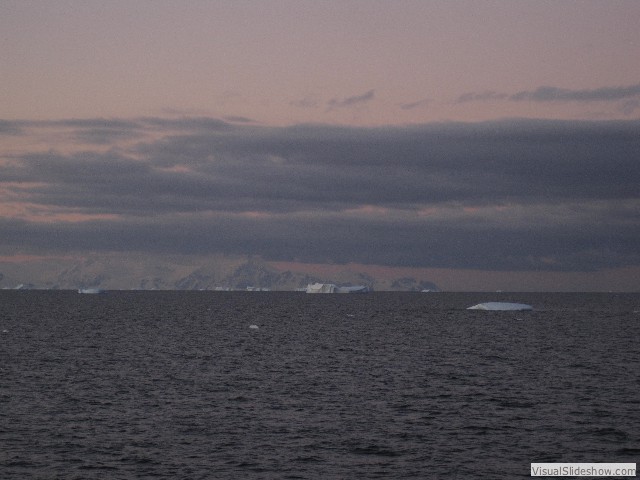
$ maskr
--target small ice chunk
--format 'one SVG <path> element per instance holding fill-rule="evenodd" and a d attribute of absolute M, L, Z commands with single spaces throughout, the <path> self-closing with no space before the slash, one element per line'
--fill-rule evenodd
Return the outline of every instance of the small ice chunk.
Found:
<path fill-rule="evenodd" d="M 469 309 L 476 310 L 483 310 L 506 311 L 514 311 L 531 310 L 534 308 L 530 305 L 520 303 L 498 302 L 487 302 L 485 303 L 481 303 L 467 308 Z"/>

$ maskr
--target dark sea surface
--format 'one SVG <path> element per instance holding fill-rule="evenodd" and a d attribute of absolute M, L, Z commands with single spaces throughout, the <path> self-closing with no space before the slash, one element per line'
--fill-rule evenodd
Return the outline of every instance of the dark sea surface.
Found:
<path fill-rule="evenodd" d="M 0 479 L 282 479 L 530 478 L 530 462 L 640 462 L 640 294 L 389 293 L 316 295 L 286 292 L 112 292 L 102 295 L 84 295 L 66 291 L 0 291 Z M 533 304 L 535 311 L 515 312 L 469 311 L 466 307 L 485 301 L 510 301 Z"/>

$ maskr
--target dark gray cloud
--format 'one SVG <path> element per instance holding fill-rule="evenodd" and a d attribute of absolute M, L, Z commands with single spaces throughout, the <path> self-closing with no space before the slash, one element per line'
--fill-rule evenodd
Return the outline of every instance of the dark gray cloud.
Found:
<path fill-rule="evenodd" d="M 341 99 L 335 98 L 328 101 L 327 104 L 328 109 L 343 108 L 348 108 L 365 104 L 369 102 L 374 99 L 375 95 L 375 90 L 370 90 L 360 95 L 352 96 Z"/>
<path fill-rule="evenodd" d="M 19 122 L 13 121 L 4 120 L 0 120 L 0 135 L 16 135 L 22 132 L 21 127 Z"/>
<path fill-rule="evenodd" d="M 251 218 L 223 214 L 214 216 L 161 217 L 69 223 L 32 223 L 2 220 L 0 224 L 4 244 L 27 244 L 35 251 L 141 251 L 157 253 L 205 254 L 210 253 L 243 254 L 258 254 L 270 260 L 288 260 L 335 263 L 357 262 L 370 264 L 499 270 L 559 270 L 586 271 L 640 263 L 637 241 L 640 230 L 636 224 L 622 225 L 610 221 L 593 227 L 557 225 L 536 226 L 496 224 L 459 220 L 420 221 L 382 220 L 317 216 L 281 216 L 274 218 Z"/>
<path fill-rule="evenodd" d="M 593 89 L 569 89 L 550 86 L 543 86 L 539 87 L 534 90 L 526 90 L 511 94 L 500 92 L 491 91 L 475 92 L 468 92 L 461 95 L 456 99 L 456 103 L 474 102 L 481 101 L 498 101 L 502 100 L 511 101 L 554 102 L 608 102 L 626 100 L 631 100 L 640 97 L 640 83 L 635 85 L 625 86 L 604 87 Z"/>
<path fill-rule="evenodd" d="M 531 101 L 542 102 L 565 101 L 590 102 L 595 101 L 617 101 L 632 98 L 640 95 L 640 84 L 628 86 L 605 87 L 594 89 L 585 89 L 581 90 L 567 89 L 547 86 L 543 86 L 531 91 L 522 91 L 508 97 L 512 101 Z"/>
<path fill-rule="evenodd" d="M 123 129 L 119 128 L 115 129 L 111 128 L 91 128 L 79 130 L 75 133 L 75 137 L 78 142 L 99 145 L 110 145 L 115 142 L 140 138 L 141 134 L 138 132 L 128 129 Z"/>
<path fill-rule="evenodd" d="M 134 130 L 140 127 L 138 122 L 129 120 L 97 118 L 83 118 L 79 119 L 66 119 L 54 121 L 39 121 L 31 122 L 32 125 L 46 127 L 55 127 L 60 126 L 83 129 L 124 130 Z"/>
<path fill-rule="evenodd" d="M 166 130 L 179 130 L 192 132 L 197 131 L 209 132 L 227 130 L 232 128 L 232 123 L 220 119 L 208 117 L 185 117 L 173 118 L 151 117 L 145 117 L 137 120 L 137 124 L 142 127 Z"/>
<path fill-rule="evenodd" d="M 431 100 L 429 99 L 424 99 L 416 101 L 407 103 L 403 103 L 398 106 L 403 110 L 411 110 L 428 106 L 431 102 Z"/>
<path fill-rule="evenodd" d="M 241 116 L 233 116 L 229 115 L 231 116 L 225 116 L 224 119 L 225 121 L 233 123 L 255 123 L 255 120 L 252 119 L 247 117 Z"/>
<path fill-rule="evenodd" d="M 4 200 L 18 198 L 52 214 L 112 215 L 105 220 L 48 223 L 5 217 L 0 228 L 1 250 L 151 250 L 163 252 L 260 254 L 269 259 L 323 262 L 359 262 L 390 265 L 500 269 L 581 270 L 640 264 L 640 121 L 576 122 L 572 121 L 516 120 L 475 123 L 448 123 L 400 127 L 360 128 L 308 125 L 279 128 L 229 123 L 212 118 L 142 118 L 125 125 L 98 126 L 95 121 L 62 125 L 71 138 L 82 132 L 105 129 L 156 132 L 133 146 L 121 146 L 122 135 L 104 136 L 114 144 L 107 152 L 83 148 L 73 153 L 49 152 L 13 154 L 0 167 L 0 189 L 10 193 Z"/>

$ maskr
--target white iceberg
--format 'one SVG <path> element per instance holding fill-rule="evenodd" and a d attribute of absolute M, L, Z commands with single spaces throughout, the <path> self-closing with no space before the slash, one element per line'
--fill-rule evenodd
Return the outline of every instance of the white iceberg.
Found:
<path fill-rule="evenodd" d="M 487 303 L 482 303 L 466 308 L 473 310 L 481 310 L 504 311 L 514 311 L 531 310 L 534 308 L 530 305 L 520 303 L 498 302 L 485 302 Z"/>
<path fill-rule="evenodd" d="M 306 289 L 306 293 L 335 293 L 337 286 L 333 284 L 323 283 L 316 283 L 312 284 L 308 284 Z"/>
<path fill-rule="evenodd" d="M 334 284 L 326 283 L 316 283 L 312 284 L 309 284 L 306 289 L 306 293 L 366 293 L 370 291 L 369 287 L 365 286 L 348 286 L 340 287 Z"/>

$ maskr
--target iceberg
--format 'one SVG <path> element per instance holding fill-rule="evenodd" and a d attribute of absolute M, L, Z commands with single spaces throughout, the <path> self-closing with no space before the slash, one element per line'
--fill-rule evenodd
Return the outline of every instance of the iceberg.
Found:
<path fill-rule="evenodd" d="M 333 284 L 313 283 L 315 284 L 308 284 L 306 289 L 306 293 L 335 293 L 337 286 Z"/>
<path fill-rule="evenodd" d="M 306 289 L 306 293 L 365 293 L 370 291 L 368 286 L 351 286 L 339 287 L 334 284 L 324 283 L 315 283 L 313 284 L 308 284 Z"/>
<path fill-rule="evenodd" d="M 504 311 L 514 311 L 531 310 L 534 308 L 530 305 L 520 303 L 498 302 L 485 302 L 487 303 L 482 303 L 466 308 L 472 310 L 481 310 Z"/>
<path fill-rule="evenodd" d="M 370 291 L 369 287 L 361 285 L 357 286 L 352 286 L 338 287 L 336 291 L 336 293 L 366 293 Z"/>

